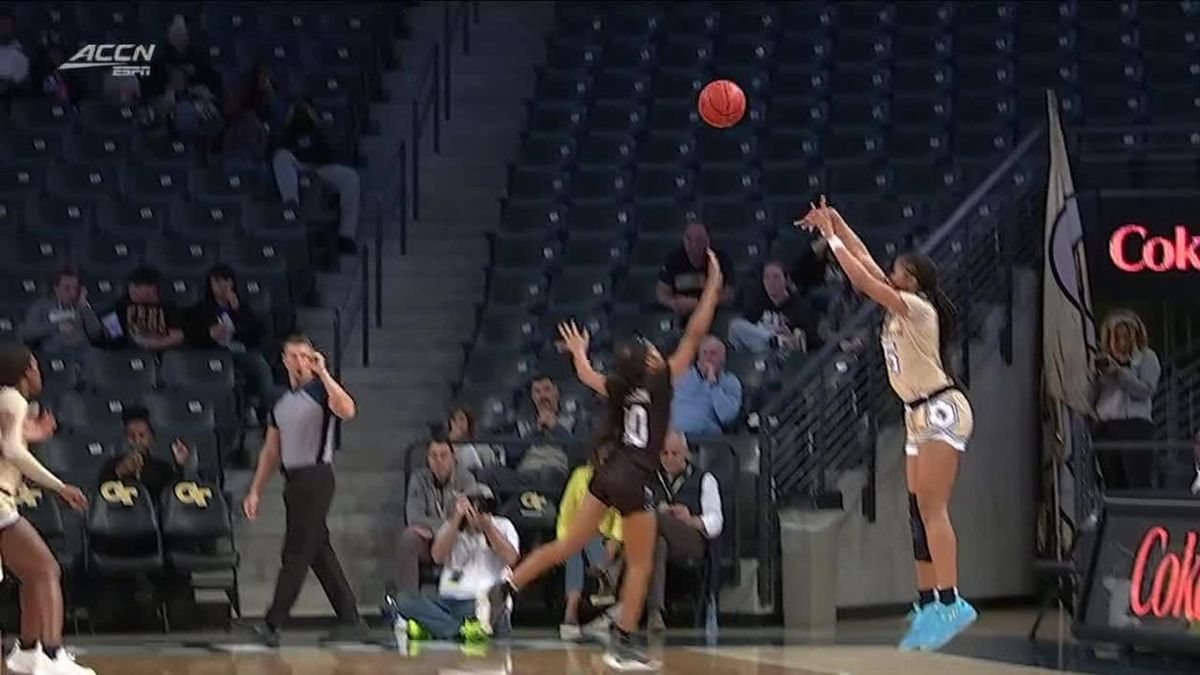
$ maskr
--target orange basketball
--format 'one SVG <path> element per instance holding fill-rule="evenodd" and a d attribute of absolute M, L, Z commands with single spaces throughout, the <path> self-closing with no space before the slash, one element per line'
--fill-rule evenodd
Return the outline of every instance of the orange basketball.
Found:
<path fill-rule="evenodd" d="M 714 80 L 705 86 L 699 96 L 698 107 L 700 115 L 707 124 L 717 128 L 728 128 L 738 123 L 745 114 L 747 103 L 743 90 L 735 83 L 729 80 Z"/>

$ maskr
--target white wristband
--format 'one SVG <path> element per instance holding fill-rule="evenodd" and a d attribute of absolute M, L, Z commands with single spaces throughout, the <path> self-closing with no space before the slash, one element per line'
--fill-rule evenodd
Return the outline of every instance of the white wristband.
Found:
<path fill-rule="evenodd" d="M 835 250 L 840 250 L 845 248 L 845 247 L 842 241 L 838 236 L 835 235 L 828 238 L 827 242 L 831 249 Z"/>

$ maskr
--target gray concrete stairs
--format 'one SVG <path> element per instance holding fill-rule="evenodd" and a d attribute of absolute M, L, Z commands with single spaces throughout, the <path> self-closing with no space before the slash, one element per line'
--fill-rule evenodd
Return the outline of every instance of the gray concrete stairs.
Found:
<path fill-rule="evenodd" d="M 372 323 L 370 368 L 359 365 L 359 332 L 355 329 L 346 347 L 341 380 L 358 401 L 358 417 L 344 427 L 342 448 L 336 462 L 338 487 L 328 527 L 363 611 L 376 612 L 385 581 L 392 577 L 391 562 L 403 515 L 403 454 L 409 443 L 427 433 L 429 424 L 442 418 L 450 401 L 450 383 L 462 367 L 463 345 L 474 336 L 477 303 L 481 301 L 488 250 L 485 233 L 497 225 L 498 201 L 505 189 L 505 164 L 515 153 L 525 120 L 524 103 L 533 90 L 533 67 L 543 54 L 544 36 L 553 24 L 553 2 L 483 2 L 479 24 L 472 24 L 471 53 L 465 56 L 457 42 L 453 56 L 453 119 L 443 124 L 442 155 L 432 155 L 428 130 L 422 154 L 421 221 L 410 223 L 408 256 L 401 256 L 397 231 L 397 148 L 409 132 L 414 71 L 423 65 L 431 45 L 442 35 L 443 2 L 425 2 L 408 13 L 413 38 L 395 45 L 401 69 L 384 75 L 388 102 L 372 105 L 372 117 L 380 122 L 379 134 L 360 139 L 369 166 L 363 171 L 365 205 L 360 239 L 373 245 L 372 229 L 379 218 L 387 235 L 383 248 L 384 323 L 378 331 Z M 237 535 L 242 554 L 241 593 L 245 613 L 260 616 L 269 604 L 278 567 L 284 528 L 281 479 L 275 478 L 264 496 L 258 523 L 239 522 Z M 301 327 L 324 349 L 331 349 L 333 309 L 345 305 L 346 292 L 356 284 L 350 271 L 319 277 L 322 307 L 300 310 Z M 314 577 L 309 575 L 293 616 L 332 616 L 331 609 Z M 230 490 L 239 501 L 250 479 L 244 473 L 230 478 Z"/>

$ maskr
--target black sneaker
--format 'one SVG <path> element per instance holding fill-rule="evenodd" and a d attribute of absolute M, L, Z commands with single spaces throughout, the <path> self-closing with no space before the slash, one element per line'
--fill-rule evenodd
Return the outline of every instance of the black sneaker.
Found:
<path fill-rule="evenodd" d="M 488 635 L 495 635 L 495 628 L 502 624 L 502 620 L 508 609 L 509 601 L 513 593 L 512 587 L 506 580 L 502 580 L 477 598 L 476 605 L 476 616 L 484 632 Z"/>
<path fill-rule="evenodd" d="M 265 646 L 271 648 L 278 648 L 280 645 L 280 636 L 278 630 L 264 620 L 253 621 L 243 620 L 235 623 L 234 628 L 244 634 L 253 638 Z"/>
<path fill-rule="evenodd" d="M 619 630 L 614 630 L 603 660 L 606 665 L 614 670 L 624 672 L 656 672 L 661 669 L 661 665 L 658 661 L 651 659 L 640 649 L 635 645 L 631 636 Z"/>

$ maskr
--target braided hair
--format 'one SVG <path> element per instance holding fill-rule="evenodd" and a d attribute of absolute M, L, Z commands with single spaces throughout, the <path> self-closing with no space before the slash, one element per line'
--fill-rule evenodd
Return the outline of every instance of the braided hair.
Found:
<path fill-rule="evenodd" d="M 918 290 L 934 307 L 938 320 L 939 348 L 943 366 L 948 368 L 949 364 L 947 350 L 958 336 L 958 309 L 940 284 L 936 263 L 928 255 L 913 251 L 901 255 L 900 259 L 917 282 Z"/>

